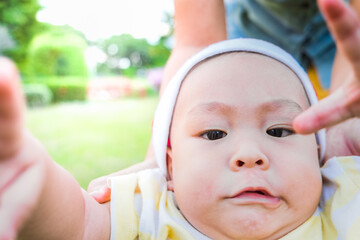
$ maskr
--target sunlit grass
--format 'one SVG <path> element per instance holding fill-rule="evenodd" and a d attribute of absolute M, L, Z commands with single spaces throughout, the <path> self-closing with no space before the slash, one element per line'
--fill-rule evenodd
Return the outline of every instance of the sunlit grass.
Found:
<path fill-rule="evenodd" d="M 45 146 L 54 160 L 70 172 L 78 181 L 83 188 L 87 188 L 88 183 L 94 178 L 114 172 L 141 161 L 144 159 L 151 134 L 151 125 L 153 114 L 157 101 L 156 97 L 140 99 L 126 99 L 113 102 L 64 103 L 44 108 L 34 109 L 27 110 L 27 126 L 30 130 Z"/>

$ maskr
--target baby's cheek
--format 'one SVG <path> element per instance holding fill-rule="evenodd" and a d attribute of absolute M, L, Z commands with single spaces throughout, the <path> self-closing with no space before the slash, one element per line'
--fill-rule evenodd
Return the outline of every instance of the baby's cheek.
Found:
<path fill-rule="evenodd" d="M 200 199 L 201 197 L 203 201 L 205 201 L 213 199 L 215 192 L 215 188 L 213 184 L 213 180 L 212 182 L 210 181 L 209 183 L 209 179 L 205 179 L 208 181 L 199 181 L 199 184 L 196 195 L 197 194 L 199 197 Z"/>
<path fill-rule="evenodd" d="M 214 192 L 214 186 L 208 182 L 200 178 L 198 178 L 190 183 L 183 187 L 181 192 L 177 192 L 175 193 L 178 204 L 182 212 L 187 219 L 194 224 L 198 222 L 200 218 L 201 219 L 205 218 L 211 211 L 214 206 L 215 200 L 216 198 Z"/>
<path fill-rule="evenodd" d="M 191 206 L 188 207 L 192 208 L 192 211 L 204 211 L 201 209 L 205 209 L 208 207 L 212 205 L 212 203 L 216 197 L 216 186 L 213 185 L 217 182 L 215 180 L 210 177 L 205 175 L 197 174 L 198 175 L 193 175 L 192 180 L 187 182 L 187 186 L 183 189 L 187 192 L 183 192 L 184 196 L 186 195 L 185 199 Z M 188 200 L 191 199 L 191 201 Z"/>

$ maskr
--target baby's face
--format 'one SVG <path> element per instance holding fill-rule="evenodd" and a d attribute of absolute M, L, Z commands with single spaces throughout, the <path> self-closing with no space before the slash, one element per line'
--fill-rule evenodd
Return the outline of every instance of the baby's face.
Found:
<path fill-rule="evenodd" d="M 292 121 L 299 113 L 309 107 L 307 99 L 301 83 L 293 72 L 277 61 L 261 55 L 249 53 L 238 53 L 220 56 L 201 64 L 190 73 L 183 84 L 175 109 L 170 137 L 172 147 L 168 151 L 169 188 L 174 190 L 177 202 L 183 214 L 191 224 L 201 232 L 214 239 L 276 239 L 286 234 L 307 220 L 315 212 L 321 193 L 321 179 L 315 135 L 295 135 L 292 129 Z"/>

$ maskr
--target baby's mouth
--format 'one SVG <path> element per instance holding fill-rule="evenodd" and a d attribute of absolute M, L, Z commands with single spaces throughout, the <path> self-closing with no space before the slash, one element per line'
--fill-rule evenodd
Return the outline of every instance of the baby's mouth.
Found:
<path fill-rule="evenodd" d="M 258 197 L 265 196 L 272 197 L 271 194 L 270 194 L 265 190 L 256 190 L 250 191 L 252 190 L 246 190 L 248 191 L 244 191 L 237 195 L 235 196 L 238 197 L 250 195 L 256 196 L 258 195 L 262 195 Z"/>
<path fill-rule="evenodd" d="M 272 195 L 271 193 L 264 188 L 246 188 L 237 193 L 230 197 L 230 199 L 234 199 L 237 203 L 242 204 L 269 204 L 271 205 L 276 204 L 280 202 L 280 198 Z"/>

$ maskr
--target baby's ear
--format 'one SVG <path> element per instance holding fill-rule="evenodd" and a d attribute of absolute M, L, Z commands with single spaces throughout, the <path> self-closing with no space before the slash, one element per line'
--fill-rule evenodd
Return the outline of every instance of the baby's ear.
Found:
<path fill-rule="evenodd" d="M 166 157 L 167 175 L 167 189 L 170 191 L 174 191 L 173 178 L 173 169 L 172 164 L 173 160 L 172 155 L 172 151 L 171 147 L 169 147 L 167 148 Z"/>

